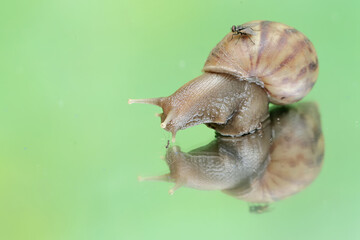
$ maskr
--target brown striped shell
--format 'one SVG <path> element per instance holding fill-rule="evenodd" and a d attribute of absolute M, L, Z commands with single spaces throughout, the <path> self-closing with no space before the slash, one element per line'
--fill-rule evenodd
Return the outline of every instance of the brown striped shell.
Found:
<path fill-rule="evenodd" d="M 262 21 L 256 20 L 244 24 L 241 26 L 249 26 L 255 34 L 251 35 L 235 35 L 231 32 L 225 36 L 221 42 L 213 49 L 208 58 L 203 69 L 206 72 L 227 73 L 237 77 L 243 80 L 251 81 L 263 86 L 267 93 L 271 102 L 277 104 L 289 104 L 300 100 L 311 90 L 318 76 L 318 58 L 314 46 L 304 34 L 293 28 L 281 23 L 268 21 Z"/>

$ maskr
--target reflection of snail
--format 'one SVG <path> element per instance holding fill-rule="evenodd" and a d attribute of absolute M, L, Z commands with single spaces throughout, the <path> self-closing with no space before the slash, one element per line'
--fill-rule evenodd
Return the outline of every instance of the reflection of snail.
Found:
<path fill-rule="evenodd" d="M 169 97 L 148 99 L 130 99 L 128 103 L 145 103 L 160 106 L 163 110 L 161 117 L 161 127 L 172 133 L 174 138 L 177 131 L 196 125 L 204 123 L 223 135 L 242 135 L 260 127 L 262 122 L 268 117 L 268 101 L 277 104 L 288 104 L 296 102 L 305 96 L 312 88 L 317 78 L 318 72 L 318 59 L 314 47 L 307 37 L 293 28 L 281 23 L 266 21 L 255 21 L 243 24 L 250 27 L 257 34 L 250 37 L 253 43 L 244 37 L 232 42 L 233 32 L 228 33 L 210 53 L 203 69 L 205 73 L 186 84 Z"/>
<path fill-rule="evenodd" d="M 159 177 L 151 178 L 146 178 L 149 180 L 168 180 L 175 181 L 175 185 L 170 191 L 171 194 L 179 187 L 183 185 L 193 188 L 205 190 L 216 190 L 231 189 L 239 186 L 239 184 L 248 186 L 250 179 L 255 178 L 257 174 L 261 173 L 268 163 L 269 150 L 271 138 L 271 129 L 268 121 L 264 128 L 251 134 L 236 138 L 220 137 L 213 141 L 207 145 L 194 150 L 188 153 L 182 153 L 177 145 L 168 149 L 166 155 L 166 160 L 170 169 L 170 173 Z"/>
<path fill-rule="evenodd" d="M 270 122 L 255 133 L 236 138 L 226 137 L 219 137 L 208 145 L 184 154 L 177 146 L 171 148 L 167 151 L 166 160 L 170 169 L 170 173 L 159 177 L 144 178 L 144 180 L 162 180 L 175 182 L 175 187 L 171 189 L 170 193 L 182 185 L 193 188 L 207 190 L 220 190 L 229 195 L 249 202 L 262 203 L 267 203 L 279 200 L 292 195 L 300 191 L 310 184 L 317 176 L 321 169 L 324 151 L 324 142 L 317 105 L 312 103 L 303 103 L 295 107 L 282 107 L 276 108 L 270 112 Z"/>

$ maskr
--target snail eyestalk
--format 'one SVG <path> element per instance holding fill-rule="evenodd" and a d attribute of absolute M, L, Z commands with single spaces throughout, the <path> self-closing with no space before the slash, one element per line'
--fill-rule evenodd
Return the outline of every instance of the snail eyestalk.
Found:
<path fill-rule="evenodd" d="M 161 128 L 165 129 L 168 123 L 172 120 L 175 115 L 175 114 L 174 110 L 173 110 L 169 112 L 166 117 L 164 121 L 160 124 Z"/>
<path fill-rule="evenodd" d="M 162 98 L 150 98 L 148 99 L 130 99 L 128 100 L 128 104 L 138 103 L 145 104 L 149 104 L 159 106 L 161 107 L 161 102 Z"/>

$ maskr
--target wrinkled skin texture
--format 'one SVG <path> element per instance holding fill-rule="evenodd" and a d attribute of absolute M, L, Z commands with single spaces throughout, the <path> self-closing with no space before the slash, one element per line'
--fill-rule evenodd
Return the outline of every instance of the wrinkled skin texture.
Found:
<path fill-rule="evenodd" d="M 268 117 L 268 108 L 267 97 L 263 90 L 255 84 L 250 84 L 244 81 L 238 81 L 229 75 L 209 74 L 205 74 L 188 83 L 178 90 L 172 95 L 162 99 L 160 105 L 164 111 L 161 117 L 162 123 L 167 122 L 165 129 L 171 132 L 175 135 L 178 130 L 203 123 L 214 129 L 223 135 L 232 135 L 230 136 L 242 135 L 260 127 L 260 123 Z"/>

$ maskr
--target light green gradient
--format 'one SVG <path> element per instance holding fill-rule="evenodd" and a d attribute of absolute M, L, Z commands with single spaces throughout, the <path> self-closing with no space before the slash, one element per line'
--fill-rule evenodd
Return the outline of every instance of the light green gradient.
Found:
<path fill-rule="evenodd" d="M 359 1 L 247 1 L 160 1 L 40 0 L 18 1 L 2 1 L 0 5 L 0 231 L 0 239 L 33 240 L 165 239 L 360 239 L 359 176 L 360 113 L 359 46 Z M 167 173 L 167 166 L 159 157 L 165 154 L 165 144 L 171 135 L 161 129 L 159 119 L 153 115 L 161 110 L 155 106 L 139 105 L 127 105 L 127 98 L 157 97 L 169 95 L 184 83 L 199 75 L 204 62 L 211 49 L 230 30 L 230 26 L 257 19 L 263 19 L 282 22 L 295 27 L 310 38 L 318 51 L 320 66 L 319 81 L 305 100 L 319 102 L 326 147 L 323 171 L 312 185 L 297 195 L 276 204 L 272 212 L 261 215 L 249 215 L 247 204 L 218 192 L 197 191 L 192 189 L 181 189 L 172 196 L 166 194 L 171 185 L 165 183 L 139 183 L 136 177 Z M 205 144 L 213 138 L 212 130 L 200 126 L 177 133 L 177 143 L 185 151 Z"/>

